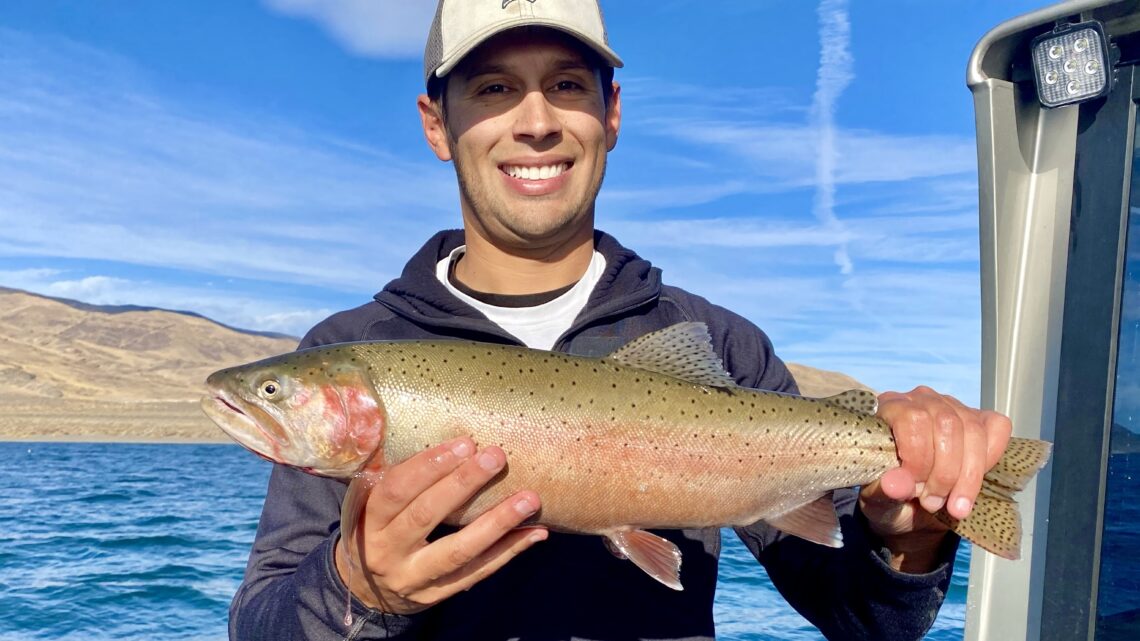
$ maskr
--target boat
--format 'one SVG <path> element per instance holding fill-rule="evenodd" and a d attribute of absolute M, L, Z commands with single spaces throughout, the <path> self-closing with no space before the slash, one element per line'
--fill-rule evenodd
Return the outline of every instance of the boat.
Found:
<path fill-rule="evenodd" d="M 1013 563 L 976 550 L 971 558 L 965 636 L 968 641 L 1134 641 L 1140 638 L 1140 384 L 1140 172 L 1133 171 L 1138 157 L 1137 102 L 1140 97 L 1140 0 L 1070 0 L 1006 20 L 982 36 L 968 62 L 967 82 L 974 99 L 978 154 L 982 314 L 982 404 L 1011 416 L 1016 435 L 1054 441 L 1053 461 L 1019 497 L 1025 534 L 1022 559 Z"/>

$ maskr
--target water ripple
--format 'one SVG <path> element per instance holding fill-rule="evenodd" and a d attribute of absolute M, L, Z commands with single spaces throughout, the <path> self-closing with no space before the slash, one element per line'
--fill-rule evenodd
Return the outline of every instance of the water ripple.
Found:
<path fill-rule="evenodd" d="M 183 641 L 226 638 L 227 605 L 241 578 L 260 512 L 269 466 L 235 446 L 0 443 L 0 497 L 0 524 L 0 641 L 148 639 Z M 721 584 L 714 612 L 722 641 L 764 640 L 817 641 L 820 635 L 788 607 L 735 535 L 726 530 Z M 965 572 L 968 564 L 960 558 L 948 601 L 929 639 L 939 641 L 960 638 L 964 618 Z"/>

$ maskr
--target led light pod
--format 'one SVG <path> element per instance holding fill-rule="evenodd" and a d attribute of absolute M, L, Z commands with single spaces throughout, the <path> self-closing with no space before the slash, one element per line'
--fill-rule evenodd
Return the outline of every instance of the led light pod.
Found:
<path fill-rule="evenodd" d="M 1034 73 L 1039 100 L 1045 107 L 1052 108 L 1081 102 L 1106 95 L 1111 87 L 1108 42 L 1101 23 L 1093 21 L 1074 24 L 1062 24 L 1052 31 L 1036 37 L 1031 44 Z"/>

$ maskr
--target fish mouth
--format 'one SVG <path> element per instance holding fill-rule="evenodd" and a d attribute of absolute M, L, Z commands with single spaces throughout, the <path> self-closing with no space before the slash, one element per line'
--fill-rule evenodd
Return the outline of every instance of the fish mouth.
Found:
<path fill-rule="evenodd" d="M 250 408 L 251 412 L 243 411 L 241 401 L 227 397 L 223 392 L 201 397 L 200 405 L 205 414 L 219 426 L 228 436 L 255 453 L 274 462 L 282 462 L 281 450 L 289 444 L 284 437 L 282 426 L 267 413 L 257 408 Z M 259 415 L 255 418 L 251 413 Z M 266 429 L 266 421 L 270 429 Z"/>

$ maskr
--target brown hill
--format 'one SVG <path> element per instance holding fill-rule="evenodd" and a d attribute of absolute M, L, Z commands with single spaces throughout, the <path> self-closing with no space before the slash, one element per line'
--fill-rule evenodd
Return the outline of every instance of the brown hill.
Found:
<path fill-rule="evenodd" d="M 824 397 L 852 389 L 874 390 L 846 374 L 832 371 L 819 369 L 796 363 L 786 363 L 789 369 L 793 375 L 800 389 L 801 394 L 812 397 Z"/>
<path fill-rule="evenodd" d="M 247 332 L 230 328 L 195 314 L 132 306 L 102 307 L 0 288 L 0 439 L 151 440 L 226 441 L 226 437 L 200 412 L 197 401 L 207 375 L 216 369 L 292 350 L 296 344 L 296 338 Z M 821 396 L 864 385 L 845 375 L 789 363 L 804 395 Z"/>
<path fill-rule="evenodd" d="M 64 438 L 142 440 L 160 439 L 221 440 L 225 436 L 202 415 L 196 404 L 206 376 L 218 368 L 294 349 L 297 339 L 238 331 L 193 314 L 134 307 L 100 307 L 0 288 L 0 439 Z"/>

